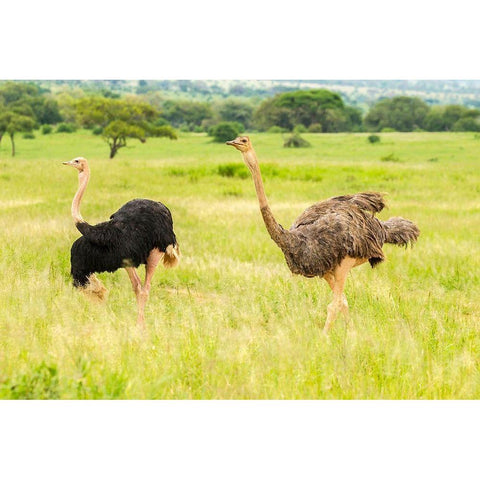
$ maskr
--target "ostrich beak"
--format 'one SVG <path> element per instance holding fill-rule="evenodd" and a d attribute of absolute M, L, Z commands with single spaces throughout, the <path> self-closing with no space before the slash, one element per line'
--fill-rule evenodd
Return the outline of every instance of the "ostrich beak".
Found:
<path fill-rule="evenodd" d="M 235 144 L 235 140 L 231 140 L 233 141 L 227 141 L 226 144 L 229 145 L 234 146 Z"/>
<path fill-rule="evenodd" d="M 62 162 L 63 165 L 68 165 L 72 166 L 73 164 L 73 160 L 71 161 Z"/>

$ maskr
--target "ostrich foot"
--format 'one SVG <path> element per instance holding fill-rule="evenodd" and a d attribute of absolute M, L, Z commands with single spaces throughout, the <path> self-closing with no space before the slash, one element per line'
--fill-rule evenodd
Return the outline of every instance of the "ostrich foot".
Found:
<path fill-rule="evenodd" d="M 346 325 L 347 328 L 351 328 L 354 329 L 355 327 L 350 315 L 349 308 L 347 300 L 345 296 L 343 296 L 342 301 L 340 305 L 340 312 L 342 315 L 345 321 Z"/>
<path fill-rule="evenodd" d="M 344 318 L 347 327 L 353 327 L 353 322 L 352 324 L 349 311 L 348 302 L 344 296 L 340 301 L 335 301 L 328 305 L 327 310 L 327 318 L 324 326 L 323 333 L 327 335 L 332 327 L 337 318 L 339 314 Z"/>
<path fill-rule="evenodd" d="M 338 308 L 333 302 L 327 306 L 327 318 L 323 329 L 323 333 L 327 336 L 337 317 L 338 313 Z"/>
<path fill-rule="evenodd" d="M 108 296 L 108 292 L 102 283 L 95 275 L 96 274 L 91 274 L 88 278 L 88 283 L 82 288 L 82 292 L 91 300 L 97 303 L 101 303 L 105 302 Z"/>

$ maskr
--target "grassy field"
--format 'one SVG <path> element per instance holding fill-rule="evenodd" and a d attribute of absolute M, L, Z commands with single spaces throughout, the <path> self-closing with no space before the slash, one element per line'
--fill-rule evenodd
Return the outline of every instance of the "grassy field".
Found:
<path fill-rule="evenodd" d="M 386 133 L 379 144 L 368 144 L 366 134 L 305 134 L 313 148 L 284 150 L 281 134 L 252 134 L 271 207 L 278 221 L 287 228 L 306 206 L 330 196 L 367 190 L 387 191 L 389 207 L 379 218 L 401 215 L 416 222 L 422 231 L 419 241 L 412 250 L 385 245 L 387 261 L 374 270 L 365 265 L 353 270 L 346 287 L 354 329 L 346 329 L 343 320 L 338 321 L 328 339 L 321 334 L 331 293 L 325 281 L 292 276 L 278 247 L 271 241 L 262 222 L 252 182 L 238 152 L 203 135 L 185 134 L 176 141 L 150 138 L 145 145 L 132 141 L 113 161 L 108 159 L 108 148 L 101 139 L 84 130 L 73 134 L 37 135 L 36 140 L 17 139 L 17 157 L 11 158 L 8 137 L 0 145 L 0 338 L 0 398 L 237 399 L 480 399 L 480 140 L 472 133 Z M 80 154 L 89 159 L 92 176 L 82 207 L 83 217 L 91 223 L 102 221 L 132 197 L 158 199 L 170 208 L 184 259 L 176 270 L 157 269 L 146 310 L 147 330 L 142 334 L 135 325 L 136 302 L 125 271 L 99 275 L 111 294 L 105 304 L 93 304 L 72 288 L 69 273 L 69 249 L 79 235 L 70 216 L 70 204 L 78 183 L 76 172 L 60 164 Z"/>

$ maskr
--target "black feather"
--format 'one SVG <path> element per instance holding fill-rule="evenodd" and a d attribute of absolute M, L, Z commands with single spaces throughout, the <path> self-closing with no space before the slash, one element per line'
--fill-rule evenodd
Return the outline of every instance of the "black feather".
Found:
<path fill-rule="evenodd" d="M 73 243 L 71 250 L 71 273 L 76 287 L 86 285 L 88 277 L 91 273 L 112 272 L 120 268 L 128 266 L 135 267 L 146 263 L 150 251 L 155 248 L 164 253 L 168 245 L 177 245 L 176 238 L 173 228 L 173 221 L 169 209 L 162 203 L 146 199 L 135 199 L 128 202 L 110 217 L 110 221 L 100 223 L 93 226 L 83 222 L 77 224 L 77 228 L 83 235 Z"/>

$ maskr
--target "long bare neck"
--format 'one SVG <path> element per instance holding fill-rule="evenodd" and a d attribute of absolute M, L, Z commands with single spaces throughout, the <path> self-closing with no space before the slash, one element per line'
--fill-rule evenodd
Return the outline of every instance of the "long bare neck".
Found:
<path fill-rule="evenodd" d="M 88 166 L 86 166 L 83 171 L 79 173 L 78 178 L 79 183 L 78 185 L 78 189 L 73 199 L 71 207 L 71 213 L 75 223 L 76 224 L 85 222 L 83 218 L 80 213 L 80 204 L 90 178 L 90 172 Z"/>
<path fill-rule="evenodd" d="M 257 158 L 254 150 L 252 149 L 246 152 L 242 152 L 245 162 L 250 170 L 252 175 L 259 204 L 262 216 L 267 229 L 272 239 L 281 247 L 284 242 L 284 240 L 287 233 L 276 221 L 268 204 Z"/>

